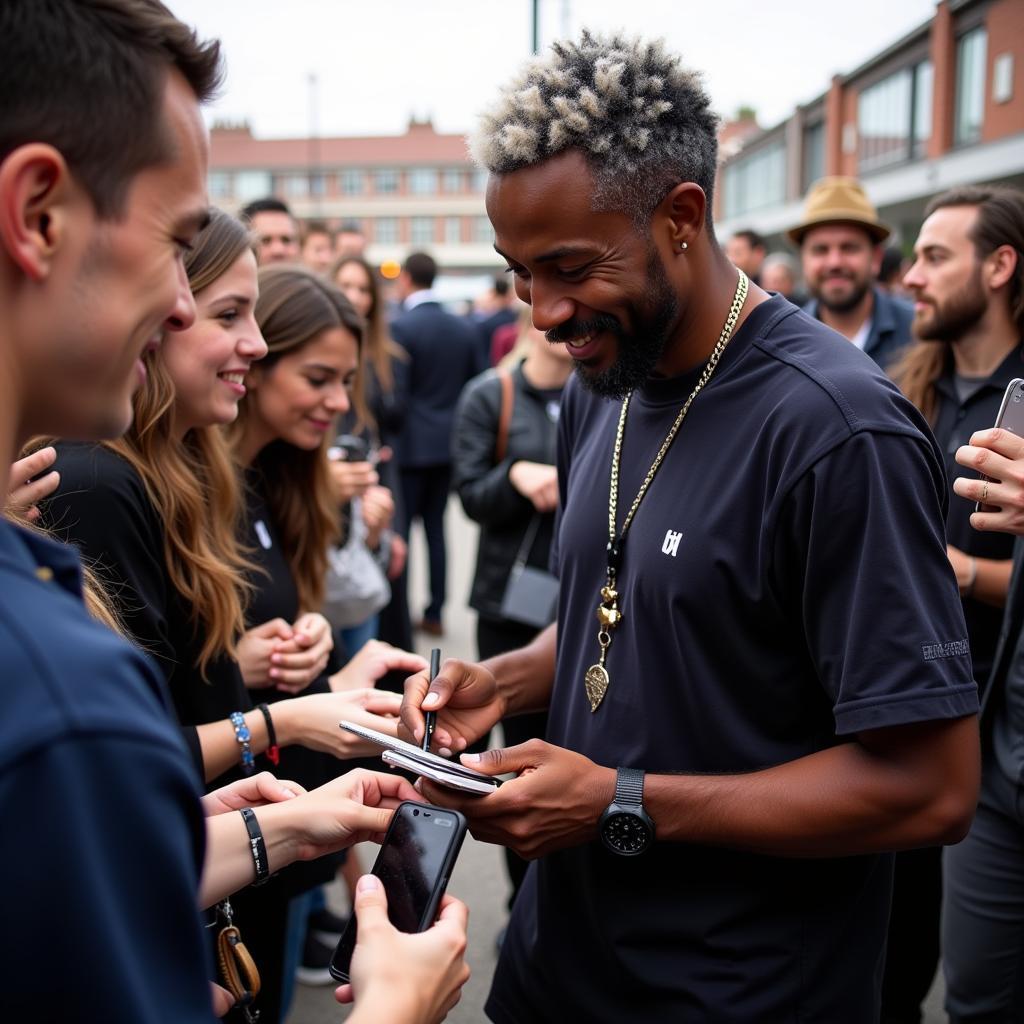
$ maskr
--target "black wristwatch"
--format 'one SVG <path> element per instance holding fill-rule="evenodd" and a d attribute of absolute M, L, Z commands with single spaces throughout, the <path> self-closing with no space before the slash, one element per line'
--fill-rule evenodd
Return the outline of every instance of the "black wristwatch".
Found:
<path fill-rule="evenodd" d="M 647 850 L 655 838 L 655 824 L 642 806 L 644 775 L 642 770 L 620 767 L 617 771 L 616 787 L 613 802 L 604 810 L 599 821 L 599 833 L 605 847 L 618 855 L 631 856 L 640 854 Z"/>

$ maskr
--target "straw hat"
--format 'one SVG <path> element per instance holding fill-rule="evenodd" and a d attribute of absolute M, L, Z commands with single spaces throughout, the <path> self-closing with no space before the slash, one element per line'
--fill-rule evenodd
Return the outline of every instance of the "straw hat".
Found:
<path fill-rule="evenodd" d="M 855 177 L 831 176 L 820 179 L 813 185 L 806 196 L 803 221 L 786 232 L 786 237 L 796 245 L 800 247 L 804 236 L 810 229 L 819 225 L 833 223 L 843 223 L 854 224 L 865 229 L 877 244 L 885 241 L 891 233 L 891 229 L 879 220 L 876 209 L 867 196 L 860 182 Z"/>

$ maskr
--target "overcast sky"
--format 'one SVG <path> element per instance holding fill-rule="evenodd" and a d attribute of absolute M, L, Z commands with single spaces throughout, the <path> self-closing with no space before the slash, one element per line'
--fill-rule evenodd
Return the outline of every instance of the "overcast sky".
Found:
<path fill-rule="evenodd" d="M 402 133 L 410 115 L 430 116 L 441 132 L 464 132 L 472 126 L 475 115 L 530 51 L 532 0 L 164 0 L 177 15 L 224 44 L 228 67 L 227 88 L 208 114 L 212 118 L 248 119 L 259 137 L 307 136 L 314 121 L 321 136 Z M 825 92 L 833 73 L 849 72 L 933 15 L 934 0 L 697 0 L 541 0 L 541 45 L 584 27 L 666 37 L 687 64 L 703 71 L 718 112 L 729 115 L 744 103 L 756 107 L 762 126 L 769 127 L 788 115 L 795 105 Z M 316 103 L 311 103 L 310 75 L 317 76 Z"/>

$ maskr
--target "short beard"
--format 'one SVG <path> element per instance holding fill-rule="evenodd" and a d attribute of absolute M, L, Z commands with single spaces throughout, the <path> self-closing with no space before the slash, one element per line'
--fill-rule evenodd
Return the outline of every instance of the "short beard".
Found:
<path fill-rule="evenodd" d="M 862 282 L 854 288 L 853 292 L 846 298 L 839 301 L 829 301 L 819 295 L 818 300 L 819 304 L 833 314 L 841 315 L 851 312 L 862 302 L 870 287 L 870 283 Z"/>
<path fill-rule="evenodd" d="M 987 310 L 987 298 L 982 285 L 979 266 L 961 289 L 952 295 L 941 305 L 932 305 L 933 313 L 930 322 L 919 324 L 917 316 L 913 324 L 913 333 L 918 339 L 929 342 L 954 343 L 958 341 L 981 320 Z"/>
<path fill-rule="evenodd" d="M 676 320 L 679 308 L 679 299 L 669 282 L 655 250 L 652 246 L 649 250 L 643 312 L 636 319 L 636 334 L 627 333 L 617 319 L 602 313 L 587 321 L 570 321 L 546 333 L 548 342 L 562 342 L 602 331 L 613 333 L 617 342 L 616 361 L 604 371 L 592 372 L 582 363 L 576 362 L 576 372 L 584 387 L 598 397 L 620 400 L 645 384 L 652 375 L 663 354 L 669 339 L 669 329 Z"/>

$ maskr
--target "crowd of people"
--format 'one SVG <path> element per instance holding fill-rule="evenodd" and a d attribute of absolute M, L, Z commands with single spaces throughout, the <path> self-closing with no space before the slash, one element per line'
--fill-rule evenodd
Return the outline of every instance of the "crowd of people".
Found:
<path fill-rule="evenodd" d="M 440 268 L 427 252 L 409 254 L 389 295 L 355 225 L 302 224 L 273 196 L 233 214 L 208 207 L 206 133 L 199 110 L 223 77 L 223 55 L 155 0 L 15 0 L 0 7 L 0 361 L 0 490 L 8 496 L 0 527 L 1 863 L 14 883 L 7 899 L 0 1006 L 7 1020 L 284 1021 L 297 979 L 320 982 L 344 923 L 326 906 L 322 885 L 341 873 L 359 926 L 350 983 L 336 989 L 354 1021 L 439 1022 L 466 981 L 466 905 L 448 895 L 432 928 L 405 936 L 388 923 L 386 892 L 347 849 L 383 835 L 399 802 L 425 800 L 463 812 L 476 838 L 504 846 L 512 896 L 486 1012 L 494 1023 L 664 1021 L 917 1022 L 941 958 L 952 1022 L 1021 1021 L 1024 704 L 1024 439 L 993 426 L 1008 383 L 1024 373 L 1024 194 L 1002 186 L 961 186 L 934 198 L 906 261 L 858 180 L 830 176 L 814 184 L 781 252 L 747 229 L 718 244 L 712 215 L 717 126 L 703 82 L 661 43 L 586 33 L 526 65 L 482 115 L 470 148 L 488 174 L 487 211 L 507 270 L 471 314 L 449 312 L 433 288 Z M 447 661 L 433 680 L 412 638 L 443 636 L 447 584 L 444 515 L 452 490 L 481 530 L 469 604 L 477 614 L 476 651 Z M 337 727 L 342 718 L 419 743 L 427 710 L 438 712 L 433 749 L 507 781 L 484 799 L 366 767 L 377 747 Z M 412 615 L 406 590 L 409 528 L 419 519 L 428 541 L 430 601 Z"/>

